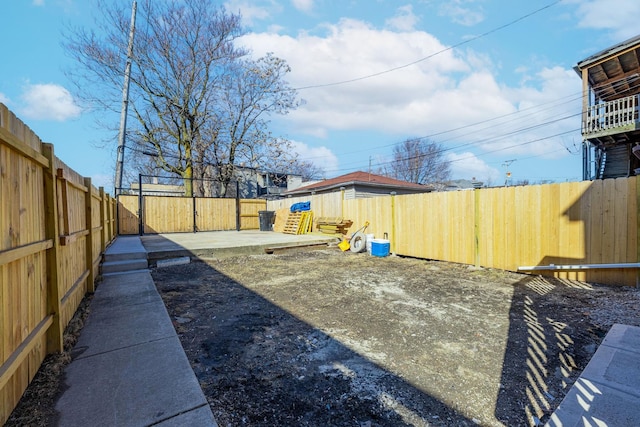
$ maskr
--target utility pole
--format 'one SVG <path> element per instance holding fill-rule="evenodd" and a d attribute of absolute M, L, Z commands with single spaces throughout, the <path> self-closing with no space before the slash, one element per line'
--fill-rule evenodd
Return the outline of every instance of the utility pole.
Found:
<path fill-rule="evenodd" d="M 506 169 L 511 165 L 511 164 L 517 160 L 518 159 L 513 159 L 511 160 L 506 160 L 502 165 L 505 169 L 505 182 L 504 187 L 508 186 L 508 184 L 511 178 L 511 172 Z"/>
<path fill-rule="evenodd" d="M 122 105 L 117 152 L 116 171 L 114 189 L 115 196 L 120 195 L 122 188 L 122 181 L 124 157 L 126 126 L 128 107 L 130 76 L 133 52 L 133 48 L 135 28 L 135 24 L 137 4 L 136 0 L 133 0 L 131 21 L 129 37 L 123 89 Z"/>

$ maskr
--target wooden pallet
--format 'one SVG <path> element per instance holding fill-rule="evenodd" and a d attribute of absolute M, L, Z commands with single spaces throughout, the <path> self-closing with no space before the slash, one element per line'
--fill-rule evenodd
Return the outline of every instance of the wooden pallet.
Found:
<path fill-rule="evenodd" d="M 304 211 L 302 212 L 289 213 L 284 228 L 283 233 L 288 234 L 305 234 L 311 231 L 312 227 L 313 217 L 313 211 Z"/>

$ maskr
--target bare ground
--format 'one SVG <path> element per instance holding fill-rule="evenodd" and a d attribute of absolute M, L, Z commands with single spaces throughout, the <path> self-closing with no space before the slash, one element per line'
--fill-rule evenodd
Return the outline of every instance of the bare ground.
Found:
<path fill-rule="evenodd" d="M 152 273 L 199 381 L 221 426 L 383 426 L 532 425 L 546 421 L 591 357 L 612 323 L 640 325 L 640 293 L 637 289 L 611 287 L 530 276 L 445 263 L 393 257 L 383 259 L 328 250 L 230 258 L 156 270 Z M 88 297 L 65 334 L 65 353 L 48 356 L 6 426 L 47 426 L 56 424 L 55 402 L 62 385 L 63 370 L 88 310 Z"/>
<path fill-rule="evenodd" d="M 400 257 L 379 258 L 329 250 L 229 258 L 155 270 L 152 275 L 168 309 L 185 350 L 220 426 L 270 426 L 277 425 L 346 426 L 533 425 L 545 422 L 576 379 L 613 323 L 640 325 L 640 294 L 637 289 L 609 287 Z"/>

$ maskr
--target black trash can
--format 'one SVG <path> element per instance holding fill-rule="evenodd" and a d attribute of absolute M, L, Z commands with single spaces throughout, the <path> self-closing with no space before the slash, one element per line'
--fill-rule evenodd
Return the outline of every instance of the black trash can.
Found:
<path fill-rule="evenodd" d="M 275 217 L 275 211 L 259 211 L 258 213 L 259 215 L 260 231 L 272 231 L 272 224 L 274 223 Z"/>

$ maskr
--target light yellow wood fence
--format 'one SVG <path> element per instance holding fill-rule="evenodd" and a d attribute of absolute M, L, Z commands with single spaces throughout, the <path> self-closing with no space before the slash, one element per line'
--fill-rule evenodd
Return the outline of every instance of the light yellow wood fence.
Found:
<path fill-rule="evenodd" d="M 0 258 L 0 425 L 5 422 L 40 366 L 46 354 L 62 350 L 63 332 L 85 294 L 94 290 L 94 281 L 97 276 L 102 252 L 115 236 L 115 201 L 101 189 L 93 187 L 89 178 L 81 177 L 56 157 L 52 144 L 45 144 L 22 122 L 2 104 L 0 105 Z"/>
<path fill-rule="evenodd" d="M 248 199 L 204 198 L 172 197 L 168 196 L 143 196 L 143 210 L 144 234 L 180 232 L 194 232 L 194 219 L 196 231 L 219 231 L 240 229 L 244 230 L 259 229 L 259 210 L 266 210 L 266 200 Z M 119 234 L 139 234 L 139 197 L 135 195 L 122 195 L 118 197 Z"/>
<path fill-rule="evenodd" d="M 340 193 L 286 199 L 268 202 L 268 210 L 290 207 L 295 202 L 310 201 L 315 216 L 341 216 L 354 222 L 350 232 L 354 232 L 367 221 L 371 223 L 366 232 L 381 238 L 386 234 L 391 242 L 391 251 L 399 255 L 438 260 L 516 271 L 521 266 L 531 266 L 639 263 L 640 259 L 638 230 L 639 226 L 638 201 L 640 197 L 639 177 L 544 185 L 509 187 L 449 192 L 343 200 Z M 538 271 L 536 273 L 565 278 L 609 284 L 637 285 L 639 269 L 635 268 L 606 268 L 606 269 Z"/>

